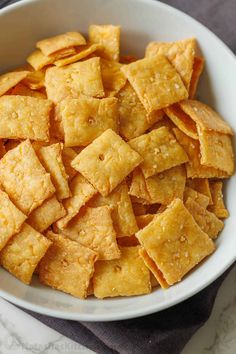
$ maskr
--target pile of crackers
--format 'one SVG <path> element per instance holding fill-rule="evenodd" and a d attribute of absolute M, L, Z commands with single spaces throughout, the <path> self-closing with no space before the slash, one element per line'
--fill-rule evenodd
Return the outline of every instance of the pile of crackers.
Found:
<path fill-rule="evenodd" d="M 90 25 L 88 40 L 79 32 L 70 32 L 36 42 L 36 49 L 27 59 L 27 65 L 0 76 L 0 264 L 25 284 L 30 284 L 34 273 L 41 283 L 83 299 L 93 294 L 98 298 L 147 294 L 156 286 L 167 288 L 179 281 L 193 268 L 216 249 L 214 241 L 224 226 L 223 219 L 229 215 L 223 201 L 222 180 L 231 176 L 234 172 L 233 153 L 231 139 L 234 132 L 218 113 L 195 97 L 199 79 L 204 66 L 204 59 L 199 55 L 196 40 L 192 38 L 174 42 L 153 42 L 148 44 L 144 58 L 138 59 L 131 55 L 120 56 L 120 27 L 109 25 Z"/>

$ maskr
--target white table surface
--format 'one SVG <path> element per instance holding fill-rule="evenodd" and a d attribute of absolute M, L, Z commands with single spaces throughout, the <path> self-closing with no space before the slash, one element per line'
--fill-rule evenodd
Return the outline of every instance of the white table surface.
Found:
<path fill-rule="evenodd" d="M 44 325 L 19 309 L 0 298 L 0 354 L 81 354 L 92 354 L 93 352 L 72 341 Z M 192 338 L 188 343 L 181 354 L 236 354 L 236 265 L 223 283 L 218 294 L 211 317 L 207 322 Z"/>

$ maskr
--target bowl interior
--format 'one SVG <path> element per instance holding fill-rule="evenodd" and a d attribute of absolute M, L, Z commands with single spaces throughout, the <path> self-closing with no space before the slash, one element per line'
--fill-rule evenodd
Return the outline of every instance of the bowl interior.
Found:
<path fill-rule="evenodd" d="M 156 1 L 146 0 L 37 0 L 30 1 L 26 0 L 1 11 L 0 16 L 0 49 L 5 54 L 0 56 L 0 71 L 4 71 L 23 64 L 26 57 L 33 49 L 36 41 L 42 38 L 71 30 L 77 29 L 86 34 L 89 24 L 120 24 L 122 29 L 122 53 L 127 54 L 132 54 L 142 57 L 147 43 L 154 40 L 171 41 L 191 37 L 197 37 L 202 53 L 206 59 L 206 67 L 199 86 L 199 97 L 202 101 L 214 106 L 236 131 L 235 83 L 236 79 L 236 61 L 234 56 L 220 40 L 204 27 L 186 15 L 168 6 Z M 90 299 L 82 301 L 39 284 L 35 277 L 32 286 L 26 286 L 0 268 L 1 283 L 0 288 L 0 295 L 14 303 L 34 311 L 63 318 L 90 321 L 125 319 L 159 311 L 187 298 L 203 288 L 219 276 L 236 259 L 236 238 L 233 234 L 236 215 L 235 201 L 236 185 L 236 177 L 234 176 L 227 182 L 226 191 L 226 202 L 231 216 L 226 221 L 225 227 L 217 242 L 217 249 L 215 253 L 180 283 L 165 291 L 159 289 L 148 295 L 131 298 L 120 298 L 104 300 Z"/>

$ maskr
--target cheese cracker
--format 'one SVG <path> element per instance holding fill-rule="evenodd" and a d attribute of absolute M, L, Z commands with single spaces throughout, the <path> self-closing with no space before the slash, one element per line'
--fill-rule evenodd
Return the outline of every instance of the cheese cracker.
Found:
<path fill-rule="evenodd" d="M 122 140 L 120 136 L 110 129 L 108 129 L 81 152 L 72 162 L 72 167 L 73 167 L 87 178 L 90 182 L 103 196 L 107 196 L 137 165 L 139 165 L 143 158 L 127 144 Z"/>

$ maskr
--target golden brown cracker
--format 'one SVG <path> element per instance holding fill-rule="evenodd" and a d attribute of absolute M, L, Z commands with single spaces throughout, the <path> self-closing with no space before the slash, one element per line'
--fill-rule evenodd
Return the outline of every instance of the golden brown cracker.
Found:
<path fill-rule="evenodd" d="M 27 220 L 27 223 L 33 227 L 33 228 L 39 232 L 42 232 L 46 230 L 51 225 L 59 219 L 65 216 L 66 212 L 62 204 L 57 200 L 56 196 L 52 196 L 52 197 L 43 202 L 43 204 L 32 212 L 29 216 Z"/>
<path fill-rule="evenodd" d="M 212 200 L 213 204 L 208 207 L 209 211 L 213 212 L 218 218 L 224 218 L 222 219 L 229 217 L 229 213 L 225 206 L 224 202 L 222 189 L 223 187 L 223 183 L 220 181 L 214 181 L 210 182 L 210 187 L 212 198 Z"/>
<path fill-rule="evenodd" d="M 95 57 L 82 62 L 78 62 L 64 67 L 54 67 L 47 69 L 45 77 L 45 84 L 48 97 L 51 100 L 55 103 L 59 103 L 61 101 L 66 98 L 77 98 L 81 94 L 92 97 L 96 97 L 101 98 L 105 95 L 102 82 L 100 63 L 100 58 Z"/>
<path fill-rule="evenodd" d="M 199 80 L 204 68 L 205 61 L 204 58 L 196 56 L 194 58 L 193 69 L 189 89 L 189 98 L 191 99 L 195 98 L 196 93 L 198 85 Z"/>
<path fill-rule="evenodd" d="M 210 238 L 215 239 L 223 228 L 224 227 L 224 223 L 219 219 L 218 219 L 214 213 L 210 212 L 192 199 L 190 198 L 189 197 L 185 203 L 186 208 L 187 208 L 194 218 L 196 222 L 200 227 Z"/>
<path fill-rule="evenodd" d="M 120 26 L 106 25 L 90 25 L 89 30 L 89 42 L 94 43 L 102 45 L 102 49 L 98 50 L 98 55 L 103 57 L 106 59 L 115 61 L 119 61 L 120 47 Z"/>
<path fill-rule="evenodd" d="M 11 89 L 15 86 L 25 78 L 26 78 L 29 73 L 29 71 L 23 70 L 25 71 L 11 72 L 7 73 L 0 76 L 0 96 L 4 95 L 5 94 Z"/>
<path fill-rule="evenodd" d="M 161 109 L 188 97 L 188 93 L 179 75 L 166 58 L 162 55 L 152 57 L 143 59 L 122 67 L 122 70 L 133 87 L 148 113 L 150 113 L 155 110 Z"/>
<path fill-rule="evenodd" d="M 142 156 L 144 161 L 139 165 L 143 173 L 146 178 L 175 166 L 179 165 L 188 161 L 188 157 L 181 145 L 178 143 L 172 133 L 165 127 L 161 127 L 161 128 L 153 130 L 149 133 L 136 138 L 129 141 L 129 145 Z"/>
<path fill-rule="evenodd" d="M 115 189 L 116 186 L 142 161 L 142 157 L 127 144 L 122 140 L 120 136 L 110 129 L 108 129 L 81 152 L 72 162 L 72 167 L 73 167 L 87 178 L 92 185 L 104 196 L 106 196 Z"/>
<path fill-rule="evenodd" d="M 62 119 L 65 141 L 65 146 L 69 147 L 78 146 L 87 146 L 96 138 L 109 128 L 117 132 L 118 130 L 119 116 L 117 100 L 115 97 L 100 99 L 90 97 L 82 96 L 80 98 L 74 99 L 68 98 L 62 101 L 60 105 L 60 111 Z"/>
<path fill-rule="evenodd" d="M 196 47 L 196 38 L 191 38 L 173 42 L 152 42 L 147 46 L 146 51 L 146 57 L 150 57 L 159 54 L 165 55 L 175 68 L 180 75 L 187 89 L 189 88 L 190 83 L 192 75 L 195 55 Z"/>
<path fill-rule="evenodd" d="M 49 141 L 49 123 L 50 113 L 52 106 L 51 102 L 45 99 L 35 98 L 31 97 L 15 96 L 6 96 L 8 95 L 0 97 L 0 109 L 1 113 L 0 122 L 0 138 L 22 139 L 26 139 L 28 138 L 34 140 L 45 141 Z"/>
<path fill-rule="evenodd" d="M 86 298 L 90 280 L 94 272 L 94 264 L 97 258 L 97 254 L 93 251 L 81 245 L 77 242 L 71 240 L 60 235 L 49 232 L 48 231 L 47 236 L 53 243 L 40 263 L 39 276 L 40 282 L 53 288 L 65 292 L 82 299 Z"/>
<path fill-rule="evenodd" d="M 73 218 L 67 226 L 68 227 L 63 228 L 62 233 L 67 237 L 98 253 L 98 260 L 110 260 L 115 259 L 120 257 L 120 252 L 118 246 L 117 247 L 116 234 L 113 225 L 111 215 L 111 209 L 107 206 L 103 206 L 95 208 L 85 208 L 80 211 L 78 215 Z"/>
<path fill-rule="evenodd" d="M 35 230 L 30 226 L 24 222 L 22 229 L 19 233 L 12 237 L 0 254 L 0 262 L 3 267 L 20 280 L 26 284 L 30 284 L 34 271 L 37 265 L 43 257 L 47 251 L 51 244 L 51 241 Z"/>
<path fill-rule="evenodd" d="M 192 216 L 186 208 L 181 200 L 177 198 L 173 201 L 163 213 L 157 215 L 151 223 L 143 229 L 136 233 L 136 237 L 138 238 L 148 255 L 154 262 L 168 284 L 171 285 L 181 280 L 183 276 L 195 266 L 203 259 L 214 251 L 215 247 L 214 244 L 207 234 L 202 231 Z"/>
<path fill-rule="evenodd" d="M 41 165 L 29 140 L 26 140 L 13 149 L 7 152 L 0 161 L 0 182 L 7 193 L 15 205 L 24 213 L 28 215 L 54 193 L 55 189 L 51 181 L 50 176 Z"/>
<path fill-rule="evenodd" d="M 95 272 L 93 278 L 94 293 L 95 297 L 100 298 L 120 296 L 132 296 L 150 293 L 151 289 L 149 269 L 148 270 L 139 254 L 139 246 L 135 247 L 121 247 L 121 255 L 120 259 L 108 261 L 98 261 L 95 265 Z"/>
<path fill-rule="evenodd" d="M 36 47 L 40 49 L 43 53 L 43 54 L 47 56 L 52 54 L 63 49 L 75 46 L 83 45 L 87 43 L 84 37 L 78 32 L 69 32 L 41 40 L 36 43 Z"/>

